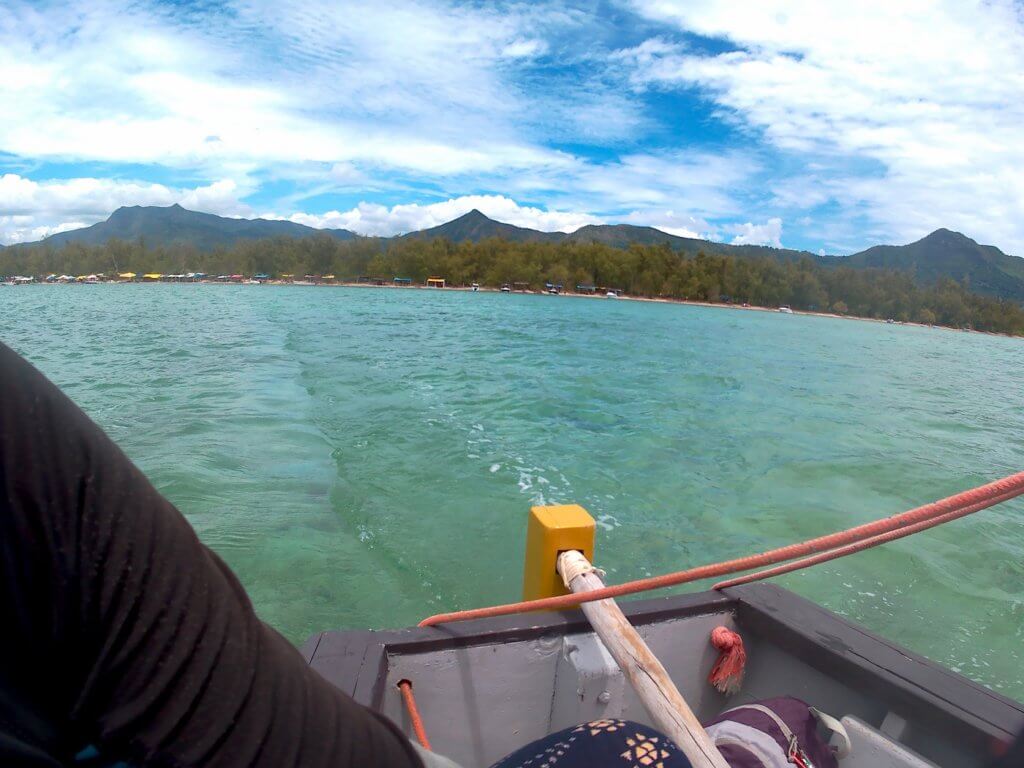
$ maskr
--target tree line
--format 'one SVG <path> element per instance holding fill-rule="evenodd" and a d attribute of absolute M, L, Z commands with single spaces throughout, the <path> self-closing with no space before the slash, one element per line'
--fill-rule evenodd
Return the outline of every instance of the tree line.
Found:
<path fill-rule="evenodd" d="M 526 243 L 497 239 L 458 243 L 410 238 L 385 241 L 369 238 L 341 242 L 325 234 L 303 239 L 282 238 L 236 242 L 232 247 L 203 252 L 190 245 L 148 247 L 145 241 L 111 241 L 95 247 L 73 242 L 56 248 L 46 244 L 11 247 L 0 253 L 0 273 L 29 275 L 149 272 L 168 273 L 334 275 L 341 280 L 365 276 L 410 278 L 420 284 L 433 275 L 444 277 L 451 286 L 476 282 L 486 286 L 525 283 L 536 289 L 549 283 L 565 285 L 569 290 L 580 284 L 623 290 L 628 295 L 771 306 L 787 305 L 799 309 L 1024 335 L 1024 309 L 1018 304 L 972 293 L 966 286 L 949 279 L 927 286 L 917 284 L 908 272 L 820 265 L 809 259 L 787 262 L 768 258 L 679 253 L 664 245 L 633 245 L 624 250 L 596 242 Z"/>

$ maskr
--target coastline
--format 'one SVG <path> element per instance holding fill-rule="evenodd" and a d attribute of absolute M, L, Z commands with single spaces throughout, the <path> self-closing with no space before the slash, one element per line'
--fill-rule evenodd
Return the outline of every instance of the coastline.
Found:
<path fill-rule="evenodd" d="M 419 285 L 374 284 L 342 281 L 325 282 L 265 280 L 258 286 L 332 288 L 347 288 L 401 290 L 476 292 L 485 293 L 502 293 L 501 289 L 481 286 L 475 290 L 467 286 L 447 286 L 443 288 L 435 288 Z M 624 301 L 704 307 L 716 309 L 779 313 L 779 308 L 757 305 L 746 305 L 660 297 L 649 297 L 620 295 L 615 300 L 603 295 L 565 292 L 557 294 L 557 298 L 590 299 Z M 971 329 L 963 329 L 937 324 L 931 325 L 910 321 L 896 321 L 891 324 L 962 333 L 966 332 L 1006 338 L 1024 338 L 1011 334 Z M 792 315 L 798 315 L 885 324 L 890 324 L 887 320 L 876 318 L 829 312 L 791 309 Z M 224 285 L 258 287 L 250 283 L 207 280 L 180 282 L 106 281 L 98 284 L 164 285 L 173 284 L 187 284 Z M 541 291 L 512 291 L 511 294 L 541 296 L 551 295 Z M 8 287 L 24 288 L 28 285 L 60 285 L 65 283 L 34 282 L 29 284 L 16 286 L 4 284 Z"/>
<path fill-rule="evenodd" d="M 727 310 L 753 311 L 779 314 L 779 308 L 757 305 L 743 305 L 661 297 L 648 297 L 621 295 L 613 300 L 703 307 Z M 459 286 L 452 286 L 441 289 L 417 285 L 381 285 L 345 282 L 317 283 L 301 281 L 288 282 L 271 280 L 265 283 L 269 285 L 287 286 L 372 288 L 400 290 L 453 291 L 474 292 L 471 287 Z M 932 325 L 910 321 L 896 321 L 892 324 L 897 325 L 962 333 L 966 332 L 1008 338 L 1023 338 L 1009 334 L 971 329 L 961 329 L 938 324 Z M 844 315 L 828 312 L 792 309 L 792 314 L 805 316 L 888 324 L 888 320 L 854 315 Z M 565 292 L 557 295 L 560 298 L 590 299 L 609 300 L 605 295 Z M 545 296 L 551 295 L 540 291 L 512 291 L 511 294 Z M 500 289 L 481 286 L 475 292 L 502 293 Z"/>

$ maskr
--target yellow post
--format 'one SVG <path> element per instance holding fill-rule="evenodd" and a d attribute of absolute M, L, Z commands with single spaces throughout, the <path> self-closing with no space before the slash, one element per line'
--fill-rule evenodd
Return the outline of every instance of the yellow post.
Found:
<path fill-rule="evenodd" d="M 595 520 L 578 504 L 532 507 L 529 514 L 524 570 L 523 600 L 531 600 L 560 595 L 568 593 L 557 570 L 557 559 L 561 553 L 570 550 L 578 550 L 592 562 L 595 537 Z"/>

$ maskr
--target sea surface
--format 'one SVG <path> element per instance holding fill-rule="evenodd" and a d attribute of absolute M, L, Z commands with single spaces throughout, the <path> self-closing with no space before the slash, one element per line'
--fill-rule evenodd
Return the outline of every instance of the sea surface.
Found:
<path fill-rule="evenodd" d="M 771 313 L 600 299 L 392 289 L 188 285 L 0 286 L 0 339 L 29 358 L 107 430 L 240 577 L 261 616 L 297 644 L 319 629 L 406 626 L 431 613 L 519 599 L 526 515 L 532 504 L 579 502 L 599 521 L 597 560 L 615 582 L 753 553 L 908 509 L 1024 468 L 1024 341 L 944 330 Z M 1008 695 L 1024 699 L 1024 503 L 1015 501 L 884 547 L 779 579 L 781 584 Z"/>

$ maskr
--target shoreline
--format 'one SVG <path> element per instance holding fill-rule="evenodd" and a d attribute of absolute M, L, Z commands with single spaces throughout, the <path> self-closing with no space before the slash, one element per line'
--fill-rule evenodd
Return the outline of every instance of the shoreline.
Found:
<path fill-rule="evenodd" d="M 758 305 L 743 305 L 661 297 L 648 297 L 619 295 L 615 300 L 703 307 L 718 309 L 752 311 L 781 314 L 778 308 Z M 296 285 L 310 287 L 331 287 L 378 288 L 400 290 L 456 291 L 474 292 L 471 287 L 461 286 L 447 286 L 443 288 L 429 288 L 423 285 L 397 285 L 389 284 L 381 285 L 338 281 L 329 283 L 316 283 L 301 281 L 289 282 L 272 280 L 265 283 L 269 285 L 281 286 Z M 937 324 L 931 325 L 910 321 L 894 321 L 894 325 L 916 327 L 931 330 L 941 330 L 960 333 L 966 332 L 1013 339 L 1024 338 L 1010 334 L 972 329 L 962 329 Z M 798 315 L 875 323 L 889 325 L 888 321 L 876 318 L 817 311 L 791 309 L 792 315 Z M 564 292 L 556 296 L 560 297 L 582 299 L 597 299 L 610 300 L 605 296 L 596 294 L 586 294 L 571 292 Z M 551 295 L 541 291 L 511 291 L 510 294 L 542 296 Z M 480 286 L 475 292 L 501 293 L 501 289 Z M 204 281 L 213 284 L 219 284 L 212 281 Z"/>
<path fill-rule="evenodd" d="M 467 286 L 447 286 L 443 288 L 435 288 L 419 285 L 373 284 L 341 281 L 323 282 L 267 280 L 257 284 L 278 287 L 353 288 L 368 289 L 475 292 L 486 293 L 503 293 L 497 288 L 480 286 L 477 290 Z M 758 305 L 744 305 L 661 297 L 650 297 L 619 295 L 615 300 L 603 295 L 565 292 L 556 295 L 561 298 L 612 300 L 690 306 L 727 310 L 751 311 L 781 314 L 778 308 Z M 883 319 L 853 315 L 843 315 L 831 312 L 791 309 L 792 315 L 897 325 L 962 333 L 966 332 L 998 337 L 1017 339 L 1022 337 L 1011 334 L 971 329 L 963 329 L 937 324 L 931 325 L 910 321 L 895 321 L 891 323 Z M 206 280 L 173 282 L 155 281 L 108 281 L 92 284 L 111 285 L 163 285 L 192 284 L 257 287 L 252 283 Z M 66 285 L 75 283 L 56 283 L 35 282 L 22 285 L 4 284 L 5 287 L 25 288 L 29 285 Z M 544 291 L 512 291 L 508 293 L 518 295 L 551 296 Z"/>

